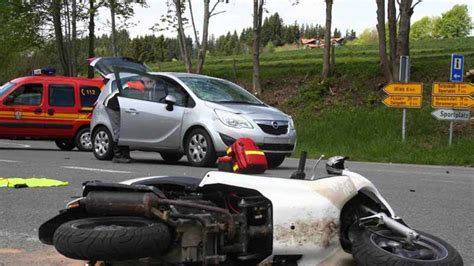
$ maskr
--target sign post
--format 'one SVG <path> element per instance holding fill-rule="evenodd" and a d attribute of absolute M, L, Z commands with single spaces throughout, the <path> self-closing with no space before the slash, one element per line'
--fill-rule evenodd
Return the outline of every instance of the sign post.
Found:
<path fill-rule="evenodd" d="M 399 80 L 401 82 L 408 83 L 408 82 L 410 78 L 410 65 L 409 56 L 401 56 L 400 59 Z M 406 137 L 406 108 L 403 108 L 402 123 L 402 142 L 404 142 Z"/>
<path fill-rule="evenodd" d="M 403 108 L 402 125 L 402 141 L 404 142 L 406 138 L 406 108 L 421 108 L 422 101 L 423 83 L 409 83 L 410 75 L 410 64 L 408 56 L 400 56 L 400 62 L 399 83 L 389 83 L 383 88 L 384 92 L 388 94 L 382 101 L 387 107 L 398 108 Z"/>
<path fill-rule="evenodd" d="M 452 54 L 451 62 L 450 81 L 453 82 L 462 82 L 463 80 L 464 59 L 463 55 Z M 449 145 L 450 147 L 452 143 L 453 127 L 453 121 L 450 122 L 449 137 Z"/>
<path fill-rule="evenodd" d="M 433 83 L 432 92 L 432 99 L 431 104 L 433 108 L 445 108 L 468 109 L 474 106 L 474 98 L 471 96 L 474 92 L 474 85 L 469 83 L 463 83 L 464 55 L 452 54 L 451 58 L 450 81 L 452 82 L 437 82 Z M 453 135 L 453 127 L 454 121 L 468 121 L 470 116 L 469 110 L 438 109 L 431 114 L 438 120 L 450 121 L 448 145 L 451 147 Z"/>

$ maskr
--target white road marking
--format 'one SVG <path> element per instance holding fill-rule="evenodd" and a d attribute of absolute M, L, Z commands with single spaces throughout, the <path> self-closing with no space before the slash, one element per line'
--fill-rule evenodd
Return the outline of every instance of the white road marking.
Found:
<path fill-rule="evenodd" d="M 6 160 L 0 159 L 0 162 L 13 163 L 17 163 L 20 161 L 10 160 Z"/>
<path fill-rule="evenodd" d="M 29 148 L 32 146 L 30 145 L 25 144 L 10 142 L 0 142 L 0 144 L 3 144 L 13 146 L 17 146 L 25 148 Z"/>
<path fill-rule="evenodd" d="M 103 169 L 89 168 L 85 167 L 69 166 L 62 166 L 62 168 L 72 169 L 79 170 L 92 171 L 99 172 L 116 173 L 131 173 L 133 172 L 125 171 L 111 170 Z"/>

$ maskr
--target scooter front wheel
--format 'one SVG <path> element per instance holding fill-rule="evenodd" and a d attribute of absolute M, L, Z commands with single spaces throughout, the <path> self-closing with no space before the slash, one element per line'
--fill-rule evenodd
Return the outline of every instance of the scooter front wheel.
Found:
<path fill-rule="evenodd" d="M 352 230 L 350 235 L 352 246 L 352 254 L 358 265 L 398 265 L 449 265 L 454 266 L 463 265 L 462 259 L 459 253 L 449 244 L 437 237 L 421 231 L 416 230 L 420 235 L 419 240 L 413 240 L 413 245 L 406 243 L 405 238 L 396 234 L 389 230 L 371 230 L 364 228 L 360 228 Z"/>
<path fill-rule="evenodd" d="M 168 226 L 160 222 L 155 221 L 139 217 L 100 217 L 96 218 L 87 218 L 75 220 L 63 224 L 55 231 L 53 243 L 58 252 L 67 257 L 75 259 L 93 261 L 127 260 L 160 255 L 164 253 L 168 248 L 171 242 L 171 234 Z"/>

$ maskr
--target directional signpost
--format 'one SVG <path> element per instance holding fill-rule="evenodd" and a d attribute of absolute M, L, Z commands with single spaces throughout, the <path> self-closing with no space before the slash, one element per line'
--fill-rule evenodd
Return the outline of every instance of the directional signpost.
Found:
<path fill-rule="evenodd" d="M 422 103 L 423 83 L 408 83 L 410 72 L 409 56 L 403 56 L 399 59 L 401 63 L 400 68 L 399 78 L 402 83 L 389 83 L 383 88 L 384 92 L 388 94 L 382 101 L 387 107 L 396 108 L 403 108 L 402 127 L 402 141 L 405 141 L 405 137 L 406 113 L 406 108 L 421 108 Z"/>
<path fill-rule="evenodd" d="M 450 82 L 437 82 L 433 83 L 432 92 L 432 99 L 431 104 L 432 108 L 443 108 L 468 109 L 474 106 L 474 98 L 471 96 L 474 95 L 474 85 L 470 83 L 463 83 L 464 57 L 463 55 L 452 54 L 451 63 Z M 452 145 L 453 125 L 453 121 L 468 121 L 470 117 L 470 113 L 469 110 L 438 109 L 431 113 L 437 120 L 450 121 L 449 140 L 449 145 Z"/>
<path fill-rule="evenodd" d="M 432 116 L 436 118 L 437 120 L 446 121 L 469 121 L 470 117 L 470 113 L 469 110 L 462 110 L 442 109 L 438 109 L 432 112 L 431 111 Z"/>
<path fill-rule="evenodd" d="M 435 108 L 449 108 L 468 109 L 474 106 L 474 98 L 470 96 L 463 96 L 459 95 L 453 96 L 443 96 L 433 95 L 432 98 L 432 107 Z"/>

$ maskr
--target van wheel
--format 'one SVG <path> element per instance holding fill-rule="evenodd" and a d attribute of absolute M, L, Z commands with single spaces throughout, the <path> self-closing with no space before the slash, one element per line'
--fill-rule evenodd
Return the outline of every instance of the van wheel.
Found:
<path fill-rule="evenodd" d="M 186 141 L 185 149 L 188 161 L 194 166 L 204 167 L 209 166 L 215 164 L 217 158 L 216 154 L 211 137 L 209 135 L 204 129 L 200 128 L 193 130 L 189 135 Z"/>
<path fill-rule="evenodd" d="M 86 127 L 88 128 L 83 128 L 78 131 L 75 137 L 75 142 L 78 149 L 82 151 L 91 151 L 92 149 L 92 143 L 91 139 L 90 128 Z"/>
<path fill-rule="evenodd" d="M 59 148 L 64 151 L 70 151 L 74 149 L 76 147 L 73 141 L 71 140 L 63 139 L 61 140 L 56 140 L 55 142 L 58 148 Z"/>
<path fill-rule="evenodd" d="M 92 142 L 93 147 L 92 150 L 95 157 L 99 160 L 110 160 L 113 158 L 113 154 L 114 144 L 113 138 L 110 132 L 106 127 L 102 126 L 100 126 L 94 133 L 93 135 Z"/>

